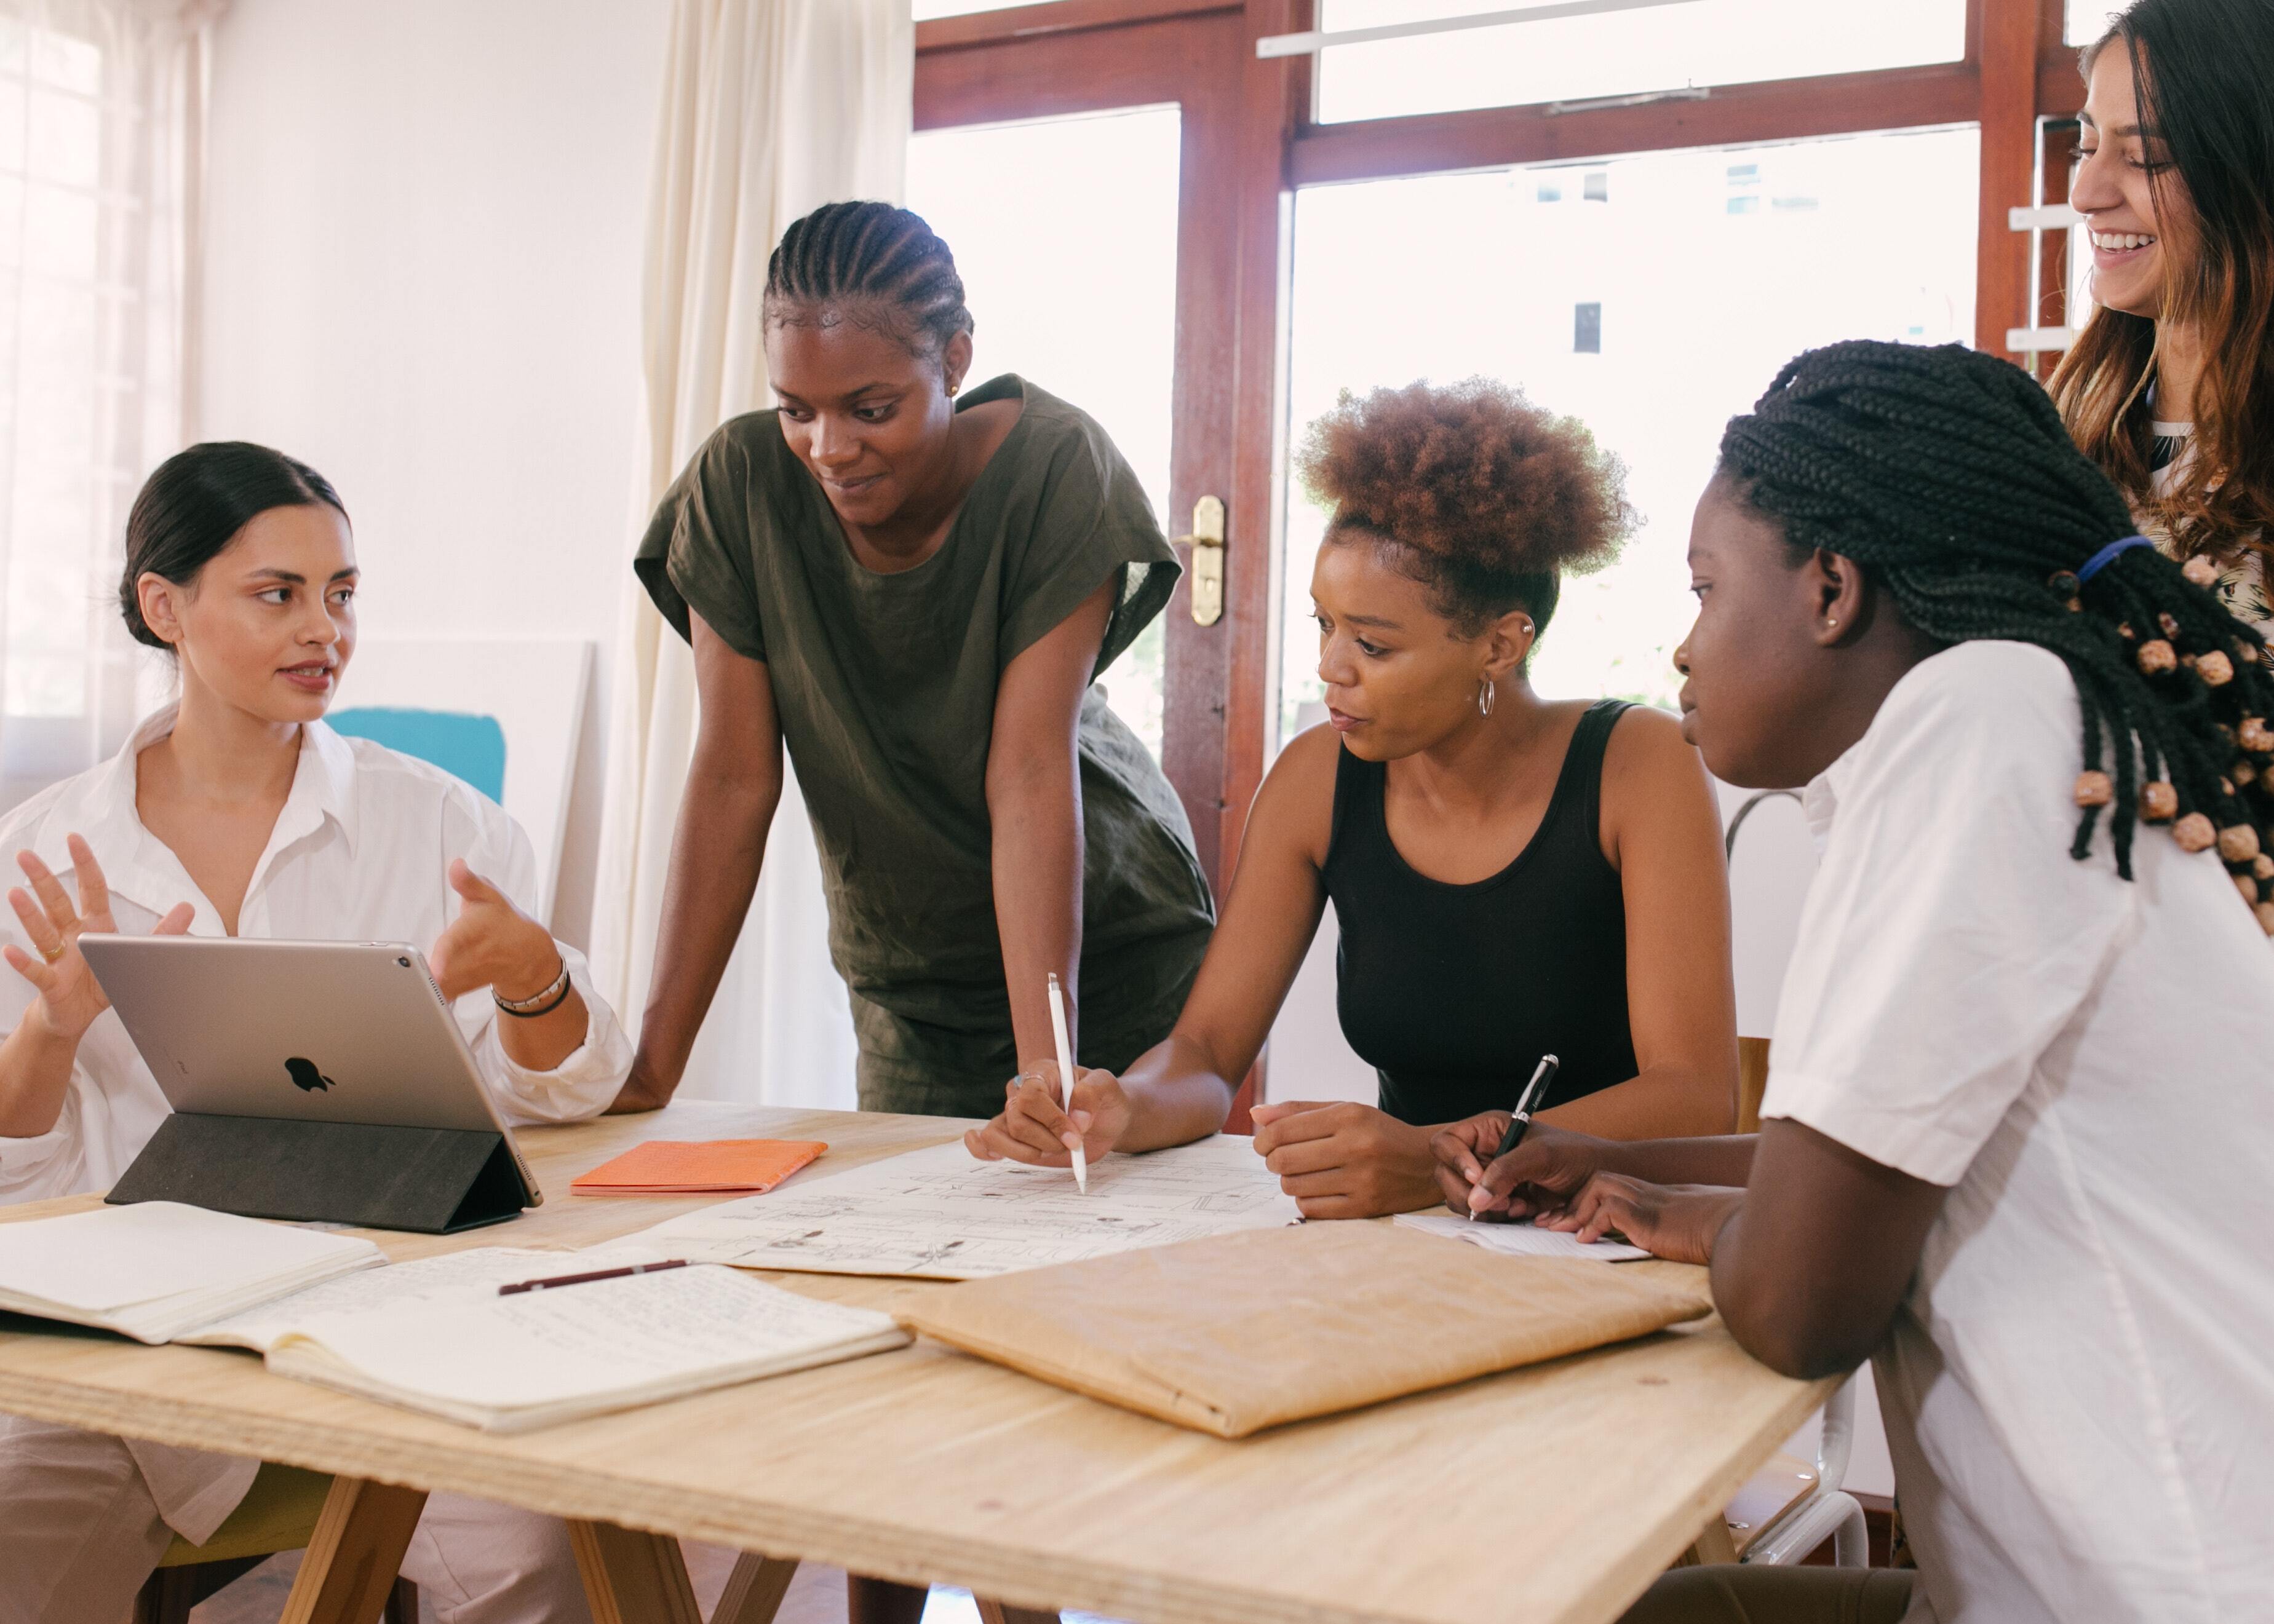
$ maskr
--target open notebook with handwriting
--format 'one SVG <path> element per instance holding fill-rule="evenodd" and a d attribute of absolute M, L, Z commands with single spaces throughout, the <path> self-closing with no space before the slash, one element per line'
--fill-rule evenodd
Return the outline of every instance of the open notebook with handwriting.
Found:
<path fill-rule="evenodd" d="M 495 1432 L 519 1432 L 901 1347 L 910 1338 L 887 1314 L 803 1297 L 718 1266 L 659 1271 L 512 1296 L 500 1296 L 494 1286 L 366 1310 L 317 1315 L 297 1322 L 277 1336 L 266 1355 L 270 1371 Z"/>

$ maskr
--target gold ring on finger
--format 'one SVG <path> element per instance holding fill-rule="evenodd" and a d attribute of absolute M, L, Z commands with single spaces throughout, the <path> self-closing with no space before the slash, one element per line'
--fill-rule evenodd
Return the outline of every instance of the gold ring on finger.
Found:
<path fill-rule="evenodd" d="M 58 945 L 51 948 L 41 948 L 41 951 L 45 961 L 50 964 L 56 962 L 64 957 L 67 950 L 64 945 Z"/>

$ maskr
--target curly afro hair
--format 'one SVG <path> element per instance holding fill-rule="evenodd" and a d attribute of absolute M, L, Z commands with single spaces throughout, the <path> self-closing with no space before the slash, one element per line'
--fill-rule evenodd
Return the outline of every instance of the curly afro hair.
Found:
<path fill-rule="evenodd" d="M 1518 606 L 1543 630 L 1555 608 L 1562 574 L 1590 572 L 1611 562 L 1637 520 L 1624 492 L 1625 467 L 1578 421 L 1534 406 L 1517 387 L 1478 376 L 1443 387 L 1419 381 L 1402 388 L 1378 388 L 1360 398 L 1344 390 L 1337 409 L 1311 425 L 1298 459 L 1299 473 L 1314 498 L 1334 512 L 1330 530 L 1359 530 L 1387 545 L 1402 568 L 1430 589 L 1442 611 L 1469 635 Z"/>

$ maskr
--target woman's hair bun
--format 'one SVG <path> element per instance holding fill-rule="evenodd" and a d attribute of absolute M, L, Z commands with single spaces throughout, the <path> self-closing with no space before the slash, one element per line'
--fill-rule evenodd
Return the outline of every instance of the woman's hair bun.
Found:
<path fill-rule="evenodd" d="M 1625 494 L 1623 464 L 1579 420 L 1538 407 L 1514 386 L 1474 376 L 1444 387 L 1421 381 L 1359 395 L 1344 391 L 1336 409 L 1311 425 L 1298 460 L 1299 472 L 1314 498 L 1333 510 L 1335 527 L 1360 527 L 1408 553 L 1424 579 L 1448 593 L 1462 619 L 1472 620 L 1506 611 L 1522 583 L 1598 569 L 1613 560 L 1638 518 Z"/>
<path fill-rule="evenodd" d="M 164 650 L 171 647 L 144 621 L 137 583 L 145 573 L 179 584 L 186 584 L 256 516 L 275 508 L 325 505 L 346 516 L 340 497 L 328 480 L 311 467 L 272 448 L 247 442 L 206 442 L 192 446 L 164 461 L 147 479 L 130 512 L 119 595 L 120 612 L 130 633 L 140 643 Z"/>

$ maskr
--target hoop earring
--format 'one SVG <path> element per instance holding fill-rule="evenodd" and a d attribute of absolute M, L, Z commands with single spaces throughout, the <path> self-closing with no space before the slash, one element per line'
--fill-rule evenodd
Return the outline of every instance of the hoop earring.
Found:
<path fill-rule="evenodd" d="M 1495 686 L 1488 677 L 1481 680 L 1477 702 L 1477 705 L 1481 716 L 1488 717 L 1492 710 L 1495 696 Z"/>

